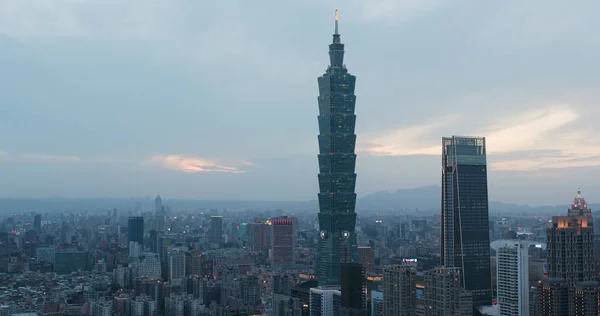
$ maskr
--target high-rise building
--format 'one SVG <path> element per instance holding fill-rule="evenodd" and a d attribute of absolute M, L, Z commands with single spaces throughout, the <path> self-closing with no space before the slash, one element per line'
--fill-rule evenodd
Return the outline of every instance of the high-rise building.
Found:
<path fill-rule="evenodd" d="M 375 266 L 375 257 L 373 248 L 369 247 L 358 247 L 359 258 L 359 262 L 364 268 L 367 273 L 372 271 Z"/>
<path fill-rule="evenodd" d="M 296 227 L 294 219 L 286 217 L 280 217 L 271 219 L 271 265 L 290 265 L 295 263 L 296 233 Z"/>
<path fill-rule="evenodd" d="M 529 248 L 529 244 L 517 240 L 512 241 L 507 241 L 500 246 L 497 251 L 497 300 L 500 307 L 500 314 L 511 316 L 529 316 L 529 289 L 530 291 L 529 283 L 528 260 L 529 256 L 528 252 Z"/>
<path fill-rule="evenodd" d="M 160 231 L 164 231 L 166 227 L 166 218 L 162 201 L 162 199 L 159 194 L 155 199 L 155 215 L 154 213 L 156 224 L 156 230 Z"/>
<path fill-rule="evenodd" d="M 394 265 L 384 268 L 383 279 L 383 298 L 385 315 L 393 316 L 414 315 L 416 308 L 416 272 L 414 266 L 406 265 Z"/>
<path fill-rule="evenodd" d="M 357 244 L 355 233 L 356 216 L 355 209 L 356 200 L 355 185 L 356 180 L 355 165 L 356 161 L 355 146 L 356 141 L 355 128 L 356 115 L 354 113 L 356 98 L 354 94 L 356 77 L 349 73 L 343 62 L 344 54 L 344 46 L 341 42 L 338 30 L 338 14 L 336 10 L 335 31 L 333 38 L 333 43 L 329 45 L 330 65 L 323 76 L 318 78 L 319 90 L 319 114 L 318 121 L 320 133 L 318 137 L 319 147 L 318 161 L 319 165 L 319 191 L 318 198 L 320 211 L 318 215 L 320 234 L 315 272 L 320 285 L 340 285 L 340 262 L 358 262 Z"/>
<path fill-rule="evenodd" d="M 487 180 L 486 146 L 485 138 L 452 136 L 443 138 L 442 165 L 442 198 L 440 227 L 441 245 L 440 254 L 442 266 L 461 268 L 461 285 L 472 293 L 474 306 L 491 305 L 492 301 L 492 290 L 490 260 L 490 247 Z"/>
<path fill-rule="evenodd" d="M 255 251 L 267 251 L 269 244 L 269 232 L 268 230 L 270 226 L 264 221 L 259 222 L 255 222 L 250 224 L 249 233 L 249 240 L 251 248 Z"/>
<path fill-rule="evenodd" d="M 341 265 L 341 299 L 340 316 L 366 316 L 366 285 L 365 270 L 361 264 L 357 263 L 346 263 Z"/>
<path fill-rule="evenodd" d="M 593 219 L 591 213 L 587 206 L 587 202 L 583 198 L 579 190 L 568 212 L 568 216 L 553 216 L 551 226 L 547 230 L 547 257 L 549 278 L 564 278 L 572 288 L 578 282 L 593 280 L 595 275 L 595 263 L 594 254 L 595 253 Z"/>
<path fill-rule="evenodd" d="M 579 282 L 573 290 L 573 302 L 572 300 L 570 315 L 577 316 L 596 316 L 600 315 L 600 284 L 595 281 L 588 281 L 586 282 Z"/>
<path fill-rule="evenodd" d="M 379 291 L 372 291 L 371 294 L 371 316 L 383 316 L 385 315 L 384 310 L 384 304 L 383 293 Z"/>
<path fill-rule="evenodd" d="M 144 245 L 144 218 L 140 216 L 135 216 L 133 217 L 129 217 L 128 222 L 128 242 L 136 242 L 140 245 Z"/>
<path fill-rule="evenodd" d="M 38 233 L 41 229 L 41 214 L 36 214 L 34 217 L 33 225 L 34 231 L 35 229 Z"/>
<path fill-rule="evenodd" d="M 152 279 L 161 279 L 161 264 L 159 256 L 157 253 L 145 252 L 141 254 L 140 260 L 139 275 L 141 277 L 146 277 Z"/>
<path fill-rule="evenodd" d="M 169 254 L 168 268 L 169 272 L 169 280 L 181 279 L 185 279 L 186 275 L 186 257 L 184 252 L 180 251 L 175 251 Z"/>
<path fill-rule="evenodd" d="M 463 316 L 472 314 L 473 306 L 467 306 L 466 310 L 471 312 L 471 314 L 465 311 L 461 311 L 461 295 L 460 278 L 461 268 L 454 268 L 438 267 L 425 272 L 424 277 L 424 294 L 425 316 L 453 316 L 458 315 Z"/>
<path fill-rule="evenodd" d="M 223 244 L 222 243 L 223 237 L 223 220 L 222 216 L 211 216 L 211 224 L 210 237 L 210 241 L 219 245 Z"/>
<path fill-rule="evenodd" d="M 310 288 L 310 316 L 323 316 L 338 315 L 340 307 L 341 299 L 341 294 L 339 290 L 332 289 L 326 288 Z"/>
<path fill-rule="evenodd" d="M 564 279 L 558 278 L 549 278 L 538 282 L 539 293 L 536 310 L 539 312 L 539 315 L 550 316 L 569 316 L 569 288 L 568 284 Z"/>
<path fill-rule="evenodd" d="M 164 312 L 165 316 L 184 316 L 185 308 L 185 297 L 181 295 L 176 295 L 172 293 L 169 296 L 165 297 L 165 307 Z"/>

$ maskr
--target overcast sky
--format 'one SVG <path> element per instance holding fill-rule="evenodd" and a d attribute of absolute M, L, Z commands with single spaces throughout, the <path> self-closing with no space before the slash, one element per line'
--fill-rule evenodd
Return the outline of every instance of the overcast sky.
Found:
<path fill-rule="evenodd" d="M 520 0 L 498 1 L 420 0 L 253 1 L 141 0 L 0 0 L 0 197 L 45 197 L 150 196 L 159 193 L 166 198 L 304 200 L 317 198 L 317 78 L 326 70 L 335 9 L 340 9 L 340 27 L 349 71 L 357 76 L 358 194 L 440 184 L 441 136 L 474 135 L 487 137 L 490 199 L 529 204 L 568 204 L 579 186 L 590 203 L 600 201 L 600 72 L 599 1 Z"/>

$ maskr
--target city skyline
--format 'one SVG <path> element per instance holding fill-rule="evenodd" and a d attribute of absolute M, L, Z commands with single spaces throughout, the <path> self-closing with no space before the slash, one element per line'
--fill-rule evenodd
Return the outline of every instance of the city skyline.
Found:
<path fill-rule="evenodd" d="M 315 143 L 314 74 L 325 70 L 323 32 L 330 32 L 329 16 L 334 9 L 342 11 L 352 54 L 348 62 L 362 78 L 356 93 L 364 107 L 357 109 L 358 155 L 358 196 L 377 191 L 417 187 L 439 183 L 439 138 L 443 135 L 482 135 L 488 140 L 490 200 L 538 205 L 562 204 L 579 185 L 591 202 L 600 200 L 600 185 L 593 180 L 599 175 L 600 140 L 596 139 L 599 99 L 593 53 L 599 47 L 591 33 L 599 24 L 592 15 L 594 2 L 565 5 L 557 1 L 495 5 L 470 4 L 466 6 L 431 1 L 398 3 L 380 0 L 367 7 L 363 2 L 335 2 L 328 6 L 315 2 L 289 4 L 271 3 L 269 12 L 246 5 L 202 4 L 185 1 L 165 6 L 156 1 L 108 2 L 103 3 L 56 1 L 44 5 L 34 2 L 0 1 L 0 63 L 11 75 L 0 78 L 8 92 L 0 95 L 0 189 L 3 197 L 67 196 L 72 197 L 122 196 L 146 196 L 158 193 L 174 198 L 221 199 L 315 200 Z"/>

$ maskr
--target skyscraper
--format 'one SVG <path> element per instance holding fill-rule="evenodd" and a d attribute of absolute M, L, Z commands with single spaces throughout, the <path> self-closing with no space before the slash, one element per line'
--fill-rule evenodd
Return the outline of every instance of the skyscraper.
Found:
<path fill-rule="evenodd" d="M 578 282 L 594 280 L 595 264 L 594 253 L 595 249 L 594 238 L 593 218 L 585 200 L 579 190 L 568 212 L 568 216 L 553 216 L 551 227 L 547 229 L 547 249 L 548 253 L 547 257 L 549 277 L 554 278 L 562 278 L 566 280 L 570 286 L 574 286 Z"/>
<path fill-rule="evenodd" d="M 290 265 L 295 263 L 296 232 L 295 223 L 294 219 L 286 217 L 279 217 L 271 220 L 271 265 Z"/>
<path fill-rule="evenodd" d="M 442 266 L 461 268 L 461 284 L 467 290 L 471 291 L 474 306 L 490 305 L 492 300 L 490 260 L 490 248 L 486 151 L 485 138 L 452 136 L 443 138 L 442 167 L 442 195 L 440 235 L 441 239 L 441 248 L 440 253 Z"/>
<path fill-rule="evenodd" d="M 221 245 L 223 238 L 223 225 L 222 216 L 211 216 L 211 224 L 210 237 L 210 241 L 219 245 Z"/>
<path fill-rule="evenodd" d="M 365 270 L 361 264 L 357 263 L 346 263 L 341 265 L 341 299 L 340 316 L 366 316 L 367 312 L 366 305 L 366 287 Z"/>
<path fill-rule="evenodd" d="M 134 216 L 136 217 L 129 217 L 128 222 L 128 242 L 136 242 L 140 245 L 143 245 L 144 237 L 144 218 L 139 216 Z"/>
<path fill-rule="evenodd" d="M 529 272 L 528 268 L 529 262 L 528 257 L 529 244 L 516 240 L 513 241 L 508 241 L 499 247 L 497 251 L 497 297 L 500 308 L 501 315 L 529 316 Z"/>
<path fill-rule="evenodd" d="M 319 165 L 319 191 L 318 198 L 320 211 L 318 215 L 320 234 L 315 272 L 320 285 L 340 285 L 340 263 L 345 262 L 358 262 L 358 256 L 355 232 L 356 215 L 355 210 L 356 195 L 355 190 L 356 175 L 355 170 L 356 155 L 355 150 L 356 137 L 355 132 L 356 115 L 354 113 L 356 97 L 354 93 L 356 77 L 349 73 L 343 62 L 344 52 L 344 46 L 341 42 L 338 30 L 338 14 L 336 10 L 335 31 L 333 38 L 333 43 L 329 45 L 330 65 L 323 76 L 318 78 L 319 92 L 318 102 L 319 106 L 318 124 L 320 133 L 318 137 L 319 149 L 318 161 Z"/>
<path fill-rule="evenodd" d="M 39 232 L 41 229 L 41 214 L 36 214 L 34 217 L 33 225 L 34 229 L 35 230 Z"/>

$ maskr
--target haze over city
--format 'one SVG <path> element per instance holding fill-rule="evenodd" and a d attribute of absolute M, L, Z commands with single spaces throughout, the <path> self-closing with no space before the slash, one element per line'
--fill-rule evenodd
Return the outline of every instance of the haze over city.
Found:
<path fill-rule="evenodd" d="M 340 9 L 340 31 L 347 49 L 345 62 L 357 77 L 357 193 L 361 196 L 373 192 L 440 184 L 441 136 L 474 135 L 487 137 L 490 200 L 536 205 L 568 204 L 580 186 L 590 204 L 600 200 L 599 88 L 596 54 L 600 46 L 596 33 L 600 23 L 596 16 L 600 3 L 592 1 L 522 1 L 467 3 L 455 1 L 310 1 L 293 2 L 203 1 L 112 0 L 96 1 L 0 1 L 0 197 L 115 197 L 164 195 L 171 198 L 220 199 L 315 200 L 317 190 L 317 77 L 328 67 L 327 46 L 331 41 L 333 9 Z"/>

